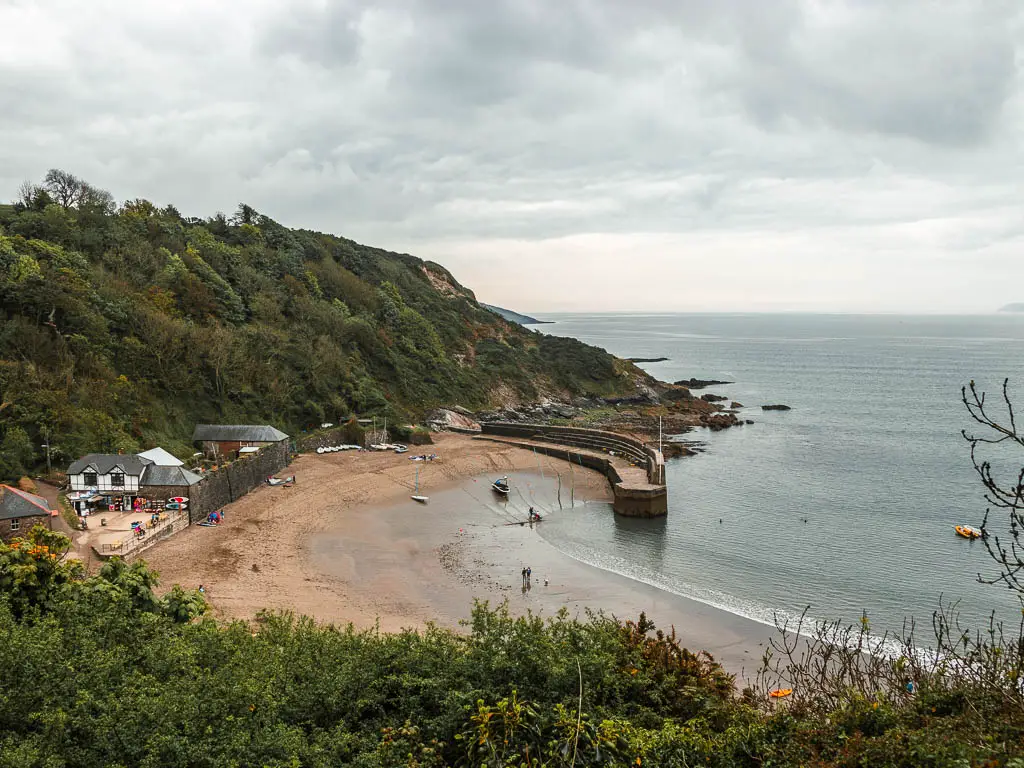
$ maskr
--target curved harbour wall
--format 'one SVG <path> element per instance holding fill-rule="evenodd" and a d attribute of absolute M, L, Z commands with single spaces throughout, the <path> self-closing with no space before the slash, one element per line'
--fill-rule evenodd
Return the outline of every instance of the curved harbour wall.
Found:
<path fill-rule="evenodd" d="M 665 485 L 664 459 L 661 452 L 627 436 L 601 430 L 556 426 L 502 422 L 486 422 L 481 424 L 482 440 L 492 436 L 496 439 L 597 470 L 606 476 L 613 489 L 613 507 L 616 513 L 635 517 L 654 517 L 667 515 L 667 489 Z"/>

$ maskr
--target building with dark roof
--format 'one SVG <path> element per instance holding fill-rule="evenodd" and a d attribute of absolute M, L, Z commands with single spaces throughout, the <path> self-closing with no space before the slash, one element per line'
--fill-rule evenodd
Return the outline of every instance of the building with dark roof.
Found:
<path fill-rule="evenodd" d="M 94 490 L 101 493 L 136 495 L 140 487 L 143 471 L 150 461 L 133 454 L 88 454 L 71 464 L 67 471 L 71 490 L 76 491 Z"/>
<path fill-rule="evenodd" d="M 26 534 L 35 524 L 41 524 L 49 526 L 51 511 L 49 503 L 43 497 L 6 485 L 0 485 L 0 539 L 9 540 Z"/>
<path fill-rule="evenodd" d="M 195 427 L 192 438 L 193 442 L 201 447 L 204 453 L 213 456 L 235 455 L 243 447 L 260 447 L 288 442 L 290 436 L 269 425 L 222 425 L 200 424 Z"/>
<path fill-rule="evenodd" d="M 82 513 L 95 504 L 101 503 L 107 507 L 128 508 L 138 496 L 148 499 L 162 499 L 177 496 L 189 496 L 191 488 L 201 481 L 201 477 L 179 465 L 166 463 L 176 459 L 165 451 L 157 454 L 155 449 L 146 453 L 156 457 L 158 461 L 140 454 L 90 454 L 71 464 L 67 472 L 71 490 L 75 492 L 72 501 L 78 512 Z"/>

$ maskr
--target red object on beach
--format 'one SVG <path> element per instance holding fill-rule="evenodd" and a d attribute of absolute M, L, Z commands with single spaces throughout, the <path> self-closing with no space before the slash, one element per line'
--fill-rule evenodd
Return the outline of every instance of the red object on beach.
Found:
<path fill-rule="evenodd" d="M 188 501 L 189 500 L 185 497 L 173 497 L 168 500 L 175 503 L 183 503 Z"/>

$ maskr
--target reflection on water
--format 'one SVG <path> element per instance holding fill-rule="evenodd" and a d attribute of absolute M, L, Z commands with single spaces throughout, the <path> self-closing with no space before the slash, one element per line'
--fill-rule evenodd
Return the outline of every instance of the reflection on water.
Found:
<path fill-rule="evenodd" d="M 617 548 L 636 547 L 643 550 L 647 556 L 647 566 L 657 571 L 663 570 L 667 541 L 668 517 L 650 518 L 633 518 L 612 514 L 613 528 L 613 543 Z"/>
<path fill-rule="evenodd" d="M 973 378 L 994 392 L 1007 375 L 1024 402 L 1024 317 L 879 317 L 793 315 L 560 316 L 543 331 L 599 344 L 620 355 L 671 358 L 644 368 L 661 379 L 712 378 L 736 382 L 707 389 L 742 402 L 755 424 L 718 433 L 695 432 L 692 437 L 707 442 L 707 453 L 668 462 L 669 516 L 659 521 L 620 519 L 604 504 L 590 504 L 554 521 L 540 533 L 560 550 L 596 564 L 769 623 L 776 611 L 798 613 L 808 605 L 815 617 L 855 619 L 866 609 L 878 628 L 898 628 L 907 614 L 926 621 L 941 599 L 957 601 L 967 622 L 979 625 L 992 610 L 1005 617 L 1019 617 L 1019 605 L 1008 590 L 977 583 L 977 574 L 994 572 L 981 544 L 956 537 L 954 524 L 979 524 L 985 506 L 959 430 L 970 424 L 959 399 L 961 386 Z M 761 412 L 760 404 L 786 403 L 793 411 Z M 1024 464 L 1024 455 L 1014 455 L 1010 467 Z"/>

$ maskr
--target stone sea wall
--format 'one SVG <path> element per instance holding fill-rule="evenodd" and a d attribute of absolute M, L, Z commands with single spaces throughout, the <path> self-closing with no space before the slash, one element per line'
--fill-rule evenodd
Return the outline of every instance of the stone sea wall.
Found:
<path fill-rule="evenodd" d="M 529 443 L 515 443 L 528 450 L 532 450 L 595 470 L 605 475 L 612 487 L 613 495 L 613 507 L 616 513 L 635 517 L 659 517 L 667 514 L 667 488 L 664 483 L 664 461 L 660 452 L 649 448 L 639 441 L 616 433 L 597 430 L 543 425 L 484 422 L 481 426 L 484 440 L 488 434 L 504 438 L 519 438 L 552 442 L 561 445 L 548 445 Z M 645 470 L 647 482 L 637 482 L 636 475 L 645 476 L 640 471 L 626 468 L 634 477 L 625 479 L 613 460 L 594 451 L 614 452 L 617 457 Z"/>
<path fill-rule="evenodd" d="M 205 521 L 210 512 L 218 509 L 236 500 L 265 482 L 267 477 L 276 474 L 289 465 L 290 457 L 287 440 L 264 446 L 257 454 L 241 457 L 215 471 L 207 473 L 201 482 L 192 488 L 189 506 L 190 523 L 196 523 Z"/>

